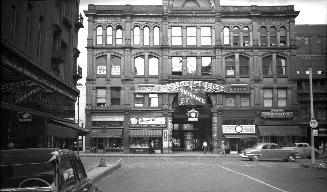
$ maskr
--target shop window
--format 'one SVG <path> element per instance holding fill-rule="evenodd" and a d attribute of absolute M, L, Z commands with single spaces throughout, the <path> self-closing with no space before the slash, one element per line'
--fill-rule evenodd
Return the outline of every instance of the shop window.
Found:
<path fill-rule="evenodd" d="M 229 45 L 230 43 L 230 32 L 229 27 L 224 27 L 223 32 L 223 41 L 224 45 Z"/>
<path fill-rule="evenodd" d="M 133 31 L 134 35 L 133 38 L 134 40 L 134 45 L 139 45 L 140 43 L 140 29 L 137 25 L 136 28 L 135 26 Z"/>
<path fill-rule="evenodd" d="M 144 45 L 149 45 L 150 43 L 150 36 L 149 27 L 144 27 L 144 33 L 143 37 L 144 35 L 143 39 Z"/>
<path fill-rule="evenodd" d="M 172 57 L 172 75 L 182 75 L 182 57 Z"/>
<path fill-rule="evenodd" d="M 105 75 L 106 73 L 106 64 L 107 60 L 106 56 L 103 56 L 96 58 L 96 66 L 97 74 L 100 75 Z"/>
<path fill-rule="evenodd" d="M 123 34 L 122 27 L 121 26 L 117 26 L 116 31 L 116 44 L 118 45 L 122 45 L 123 39 Z"/>
<path fill-rule="evenodd" d="M 159 45 L 159 38 L 160 36 L 159 31 L 159 27 L 154 27 L 154 37 L 153 35 L 154 39 L 152 40 L 154 40 L 153 44 L 155 45 Z"/>
<path fill-rule="evenodd" d="M 119 87 L 112 87 L 110 88 L 111 92 L 111 105 L 120 105 L 121 92 L 121 88 Z"/>
<path fill-rule="evenodd" d="M 286 46 L 287 42 L 286 28 L 285 27 L 281 27 L 280 30 L 280 46 Z"/>
<path fill-rule="evenodd" d="M 211 75 L 211 57 L 202 57 L 201 60 L 202 60 L 201 69 L 201 75 Z"/>
<path fill-rule="evenodd" d="M 158 75 L 158 71 L 159 59 L 155 57 L 151 56 L 149 58 L 149 75 Z"/>
<path fill-rule="evenodd" d="M 286 107 L 287 95 L 287 89 L 283 89 L 285 88 L 281 89 L 277 89 L 278 107 Z"/>
<path fill-rule="evenodd" d="M 102 128 L 103 127 L 112 127 L 119 128 L 123 127 L 123 121 L 92 121 L 92 127 L 98 127 Z"/>
<path fill-rule="evenodd" d="M 121 58 L 116 56 L 111 56 L 111 75 L 120 75 L 120 74 Z"/>
<path fill-rule="evenodd" d="M 135 94 L 134 103 L 135 101 L 135 107 L 143 107 L 145 102 L 144 95 L 142 94 Z"/>
<path fill-rule="evenodd" d="M 233 95 L 227 96 L 226 94 L 225 101 L 225 105 L 228 107 L 235 107 L 236 105 L 236 101 L 235 103 L 236 98 L 235 95 Z"/>
<path fill-rule="evenodd" d="M 248 75 L 249 75 L 249 67 L 250 59 L 247 57 L 240 55 L 239 60 L 240 60 L 239 63 L 239 72 L 241 76 Z"/>
<path fill-rule="evenodd" d="M 270 46 L 277 46 L 277 28 L 275 27 L 270 27 Z"/>
<path fill-rule="evenodd" d="M 249 96 L 242 96 L 241 95 L 240 100 L 241 107 L 249 107 L 250 105 L 250 100 Z"/>
<path fill-rule="evenodd" d="M 190 75 L 196 75 L 196 68 L 197 66 L 196 57 L 187 57 L 187 74 Z"/>
<path fill-rule="evenodd" d="M 108 27 L 107 28 L 106 43 L 107 44 L 111 45 L 112 44 L 113 34 L 113 30 L 111 26 L 110 26 Z"/>
<path fill-rule="evenodd" d="M 273 99 L 272 89 L 263 89 L 263 95 L 264 107 L 272 107 L 272 103 Z"/>
<path fill-rule="evenodd" d="M 182 45 L 182 28 L 180 27 L 172 27 L 172 45 Z"/>
<path fill-rule="evenodd" d="M 264 76 L 272 75 L 272 56 L 266 56 L 268 57 L 264 57 L 262 60 L 262 72 Z"/>
<path fill-rule="evenodd" d="M 245 26 L 245 28 L 244 26 L 242 32 L 243 34 L 243 46 L 250 46 L 250 34 L 249 27 Z"/>
<path fill-rule="evenodd" d="M 196 45 L 196 27 L 187 27 L 187 45 Z"/>
<path fill-rule="evenodd" d="M 144 56 L 138 56 L 140 57 L 136 57 L 134 61 L 135 69 L 135 75 L 144 75 Z"/>
<path fill-rule="evenodd" d="M 101 45 L 102 43 L 102 36 L 103 30 L 101 26 L 98 26 L 96 29 L 96 43 L 97 45 Z"/>
<path fill-rule="evenodd" d="M 96 105 L 99 106 L 106 106 L 106 89 L 104 88 L 97 88 L 96 91 Z"/>
<path fill-rule="evenodd" d="M 260 45 L 263 46 L 267 46 L 267 28 L 263 26 L 264 27 L 260 27 L 259 31 L 260 35 Z"/>
<path fill-rule="evenodd" d="M 211 45 L 211 27 L 201 27 L 201 45 Z"/>
<path fill-rule="evenodd" d="M 149 99 L 150 107 L 158 107 L 158 94 L 149 94 Z"/>
<path fill-rule="evenodd" d="M 240 31 L 239 27 L 233 27 L 233 45 L 235 46 L 239 46 L 240 44 Z"/>
<path fill-rule="evenodd" d="M 277 76 L 285 76 L 286 74 L 286 59 L 284 57 L 278 56 L 277 55 L 276 62 L 276 66 Z"/>
<path fill-rule="evenodd" d="M 226 71 L 226 75 L 229 76 L 234 76 L 235 74 L 235 57 L 234 55 L 232 56 L 226 57 L 225 59 Z"/>

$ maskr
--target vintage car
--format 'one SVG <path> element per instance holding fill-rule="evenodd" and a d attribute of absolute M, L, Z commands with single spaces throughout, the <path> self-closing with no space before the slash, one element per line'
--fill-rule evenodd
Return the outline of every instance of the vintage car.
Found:
<path fill-rule="evenodd" d="M 101 189 L 94 185 L 90 179 L 88 179 L 83 165 L 78 155 L 73 152 L 74 151 L 51 148 L 33 148 L 29 149 L 21 149 L 1 150 L 1 182 L 0 191 L 57 191 L 55 192 L 64 191 L 84 192 L 86 191 L 101 192 Z"/>
<path fill-rule="evenodd" d="M 259 143 L 257 144 L 251 148 L 249 148 L 242 150 L 240 156 L 243 158 L 247 158 L 250 160 L 255 160 L 255 161 L 263 159 L 267 160 L 267 159 L 271 160 L 280 159 L 287 161 L 293 161 L 297 158 L 298 154 L 296 151 L 280 147 L 278 144 L 274 143 Z"/>
<path fill-rule="evenodd" d="M 301 142 L 303 143 L 293 143 L 295 144 L 291 147 L 284 147 L 287 149 L 294 150 L 298 153 L 300 157 L 306 157 L 311 158 L 311 151 L 312 147 L 307 143 Z M 315 148 L 314 149 L 315 157 L 318 157 L 319 155 L 319 150 Z"/>

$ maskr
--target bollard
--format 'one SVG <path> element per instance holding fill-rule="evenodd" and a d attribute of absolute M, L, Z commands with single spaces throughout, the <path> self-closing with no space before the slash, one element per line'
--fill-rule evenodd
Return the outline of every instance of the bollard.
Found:
<path fill-rule="evenodd" d="M 106 164 L 105 159 L 103 158 L 100 159 L 100 165 L 99 163 L 98 167 L 107 167 Z"/>

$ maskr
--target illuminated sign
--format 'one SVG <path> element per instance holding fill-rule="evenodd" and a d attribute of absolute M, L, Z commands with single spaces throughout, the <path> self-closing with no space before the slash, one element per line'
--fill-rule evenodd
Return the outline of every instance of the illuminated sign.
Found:
<path fill-rule="evenodd" d="M 222 125 L 222 130 L 224 134 L 255 134 L 255 125 Z"/>
<path fill-rule="evenodd" d="M 280 109 L 273 109 L 269 112 L 261 112 L 261 117 L 264 118 L 279 119 L 283 119 L 292 118 L 293 116 L 293 112 L 285 112 L 284 110 Z"/>

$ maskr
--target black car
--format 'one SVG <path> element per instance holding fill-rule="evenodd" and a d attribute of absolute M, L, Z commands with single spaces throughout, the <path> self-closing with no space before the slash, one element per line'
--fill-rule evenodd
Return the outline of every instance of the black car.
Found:
<path fill-rule="evenodd" d="M 1 150 L 1 182 L 0 191 L 56 191 L 54 192 L 65 191 L 83 192 L 87 191 L 94 192 L 101 191 L 101 189 L 94 185 L 90 179 L 88 179 L 83 165 L 78 155 L 76 155 L 72 150 L 49 148 L 32 148 L 30 149 L 21 149 Z"/>

